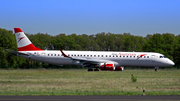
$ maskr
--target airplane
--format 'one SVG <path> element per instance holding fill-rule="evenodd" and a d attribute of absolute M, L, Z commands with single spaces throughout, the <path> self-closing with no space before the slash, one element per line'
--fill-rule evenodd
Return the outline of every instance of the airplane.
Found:
<path fill-rule="evenodd" d="M 124 66 L 134 66 L 151 67 L 155 67 L 155 72 L 160 67 L 166 67 L 173 66 L 174 62 L 162 54 L 153 52 L 124 52 L 104 51 L 66 51 L 59 49 L 61 50 L 43 50 L 39 48 L 34 46 L 32 43 L 20 28 L 14 28 L 18 50 L 19 51 L 8 50 L 13 54 L 24 58 L 31 59 L 37 61 L 56 65 L 60 66 L 65 65 L 79 65 L 84 67 L 88 67 L 88 71 L 97 71 L 101 70 L 118 71 L 122 71 L 124 70 Z"/>

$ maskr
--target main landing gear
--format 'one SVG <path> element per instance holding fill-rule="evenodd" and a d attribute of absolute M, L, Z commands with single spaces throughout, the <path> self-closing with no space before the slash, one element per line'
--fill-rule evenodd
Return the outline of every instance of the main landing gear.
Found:
<path fill-rule="evenodd" d="M 89 68 L 88 71 L 99 71 L 99 69 L 97 69 L 97 68 L 93 70 L 92 68 Z"/>
<path fill-rule="evenodd" d="M 95 70 L 94 68 L 94 71 L 98 71 L 100 70 L 96 68 Z"/>
<path fill-rule="evenodd" d="M 99 71 L 98 66 L 96 65 L 89 65 L 91 66 L 87 66 L 89 67 L 88 71 Z M 93 69 L 94 68 L 96 69 Z"/>
<path fill-rule="evenodd" d="M 89 68 L 88 71 L 93 71 L 93 69 L 91 68 Z"/>

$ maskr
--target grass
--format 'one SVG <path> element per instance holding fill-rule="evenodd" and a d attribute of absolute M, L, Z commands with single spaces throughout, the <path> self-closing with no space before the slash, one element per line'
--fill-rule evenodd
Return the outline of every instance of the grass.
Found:
<path fill-rule="evenodd" d="M 157 73 L 153 70 L 134 70 L 114 71 L 107 71 L 91 72 L 87 72 L 87 70 L 77 70 L 69 69 L 71 70 L 55 69 L 50 70 L 44 69 L 27 69 L 25 70 L 0 70 L 0 95 L 142 95 L 144 89 L 146 95 L 180 95 L 180 70 L 159 70 Z M 137 77 L 137 81 L 134 83 L 132 83 L 131 78 L 131 74 Z"/>

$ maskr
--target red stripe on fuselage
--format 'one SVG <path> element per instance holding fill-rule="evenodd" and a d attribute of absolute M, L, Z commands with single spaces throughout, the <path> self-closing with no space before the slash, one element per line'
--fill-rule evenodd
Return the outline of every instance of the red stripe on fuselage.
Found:
<path fill-rule="evenodd" d="M 19 47 L 18 50 L 19 51 L 42 51 L 42 49 L 36 47 L 32 44 L 30 44 L 28 45 L 23 47 Z"/>

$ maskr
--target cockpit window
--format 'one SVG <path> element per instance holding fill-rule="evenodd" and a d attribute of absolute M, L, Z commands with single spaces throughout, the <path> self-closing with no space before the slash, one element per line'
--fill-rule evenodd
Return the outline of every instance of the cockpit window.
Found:
<path fill-rule="evenodd" d="M 168 58 L 165 56 L 160 56 L 160 58 Z"/>

